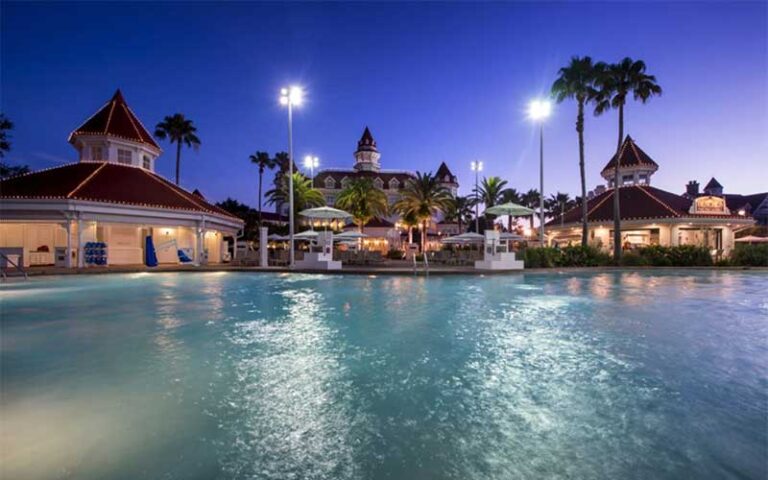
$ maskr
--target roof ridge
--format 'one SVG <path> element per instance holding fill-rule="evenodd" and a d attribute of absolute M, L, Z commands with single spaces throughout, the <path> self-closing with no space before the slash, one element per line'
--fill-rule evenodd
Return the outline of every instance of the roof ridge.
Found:
<path fill-rule="evenodd" d="M 126 103 L 124 106 L 128 111 L 130 115 L 129 116 L 132 120 L 134 119 L 138 122 L 140 127 L 145 131 L 151 140 L 150 144 L 162 151 L 162 150 L 155 140 L 151 133 L 146 127 L 141 120 Z M 141 135 L 138 136 L 141 138 Z M 144 142 L 147 143 L 149 142 Z"/>
<path fill-rule="evenodd" d="M 587 212 L 587 220 L 591 214 L 609 198 L 613 195 L 607 194 L 609 192 L 615 195 L 615 191 L 619 188 L 614 187 L 613 189 L 607 191 L 605 197 L 603 199 L 596 203 L 594 207 Z"/>
<path fill-rule="evenodd" d="M 108 162 L 104 162 L 99 166 L 92 172 L 83 180 L 71 191 L 66 195 L 67 200 L 68 199 L 72 198 L 75 193 L 83 187 L 99 172 L 108 164 Z"/>
<path fill-rule="evenodd" d="M 635 185 L 648 196 L 664 207 L 671 212 L 677 217 L 681 216 L 680 212 L 677 211 L 658 198 L 649 191 L 643 186 L 639 185 Z"/>
<path fill-rule="evenodd" d="M 113 98 L 110 102 L 111 105 L 109 114 L 103 131 L 102 134 L 108 134 L 109 129 L 114 111 L 115 107 L 117 103 L 115 99 Z"/>
<path fill-rule="evenodd" d="M 154 180 L 167 188 L 169 188 L 175 193 L 188 201 L 189 201 L 208 213 L 219 214 L 223 214 L 210 207 L 216 207 L 213 205 L 204 200 L 201 204 L 200 199 L 189 193 L 185 190 L 160 176 L 156 174 L 143 169 L 139 169 Z M 225 214 L 233 218 L 237 218 L 237 217 L 228 212 Z"/>
<path fill-rule="evenodd" d="M 143 137 L 139 129 L 134 121 L 134 117 L 135 117 L 127 106 L 124 102 L 121 106 L 126 110 L 126 114 L 128 117 L 129 121 L 131 124 L 138 137 L 139 138 L 143 140 Z"/>

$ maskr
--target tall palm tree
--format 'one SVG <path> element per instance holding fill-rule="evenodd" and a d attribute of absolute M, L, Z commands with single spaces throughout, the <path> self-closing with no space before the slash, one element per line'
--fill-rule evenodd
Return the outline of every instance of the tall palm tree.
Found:
<path fill-rule="evenodd" d="M 407 227 L 408 231 L 408 244 L 413 244 L 413 228 L 419 226 L 419 221 L 416 217 L 413 212 L 408 212 L 401 216 L 400 222 L 403 226 Z"/>
<path fill-rule="evenodd" d="M 311 180 L 297 172 L 293 174 L 293 182 L 294 200 L 293 204 L 294 210 L 294 227 L 298 222 L 298 212 L 305 209 L 314 207 L 323 206 L 325 203 L 324 197 L 320 191 L 315 189 L 311 188 Z M 284 175 L 281 180 L 280 185 L 266 192 L 267 204 L 276 205 L 289 203 L 289 180 L 287 175 Z"/>
<path fill-rule="evenodd" d="M 617 64 L 607 65 L 601 62 L 597 67 L 600 72 L 597 82 L 599 92 L 595 109 L 595 114 L 600 115 L 611 109 L 618 109 L 618 120 L 619 124 L 613 184 L 614 188 L 613 202 L 614 212 L 614 262 L 619 263 L 621 256 L 621 231 L 619 189 L 621 184 L 620 167 L 620 152 L 624 136 L 624 109 L 628 94 L 632 94 L 634 99 L 646 103 L 653 95 L 662 95 L 662 89 L 656 82 L 655 76 L 646 74 L 646 66 L 644 62 L 626 57 Z"/>
<path fill-rule="evenodd" d="M 421 251 L 426 252 L 427 225 L 431 217 L 439 212 L 444 212 L 448 210 L 453 199 L 451 192 L 442 185 L 437 178 L 430 173 L 416 172 L 416 178 L 408 182 L 401 193 L 401 198 L 394 204 L 394 209 L 403 216 L 411 214 L 422 224 L 421 245 Z"/>
<path fill-rule="evenodd" d="M 489 208 L 501 203 L 507 182 L 508 181 L 504 180 L 497 176 L 490 177 L 484 177 L 476 192 L 479 202 L 483 203 L 486 210 Z M 490 220 L 492 225 L 492 219 L 487 215 L 485 215 L 486 220 Z"/>
<path fill-rule="evenodd" d="M 521 204 L 522 201 L 520 193 L 514 188 L 509 188 L 503 191 L 501 201 L 503 203 L 510 203 Z M 512 231 L 512 226 L 513 216 L 509 215 L 508 218 L 508 223 L 507 227 L 508 231 Z"/>
<path fill-rule="evenodd" d="M 160 139 L 168 139 L 171 144 L 177 143 L 176 161 L 175 182 L 178 186 L 180 175 L 180 160 L 182 144 L 197 150 L 201 143 L 196 134 L 197 129 L 193 124 L 192 120 L 188 119 L 181 112 L 170 116 L 166 116 L 163 121 L 156 125 L 155 136 Z"/>
<path fill-rule="evenodd" d="M 602 66 L 598 67 L 589 56 L 583 57 L 572 57 L 569 64 L 559 70 L 559 76 L 555 81 L 551 90 L 558 104 L 568 99 L 575 99 L 577 103 L 577 111 L 576 130 L 578 135 L 579 151 L 579 165 L 581 185 L 581 197 L 586 198 L 586 186 L 584 140 L 584 109 L 586 104 L 595 101 L 598 92 L 595 85 Z M 587 218 L 588 212 L 586 203 L 582 203 L 582 245 L 586 245 L 588 230 Z"/>
<path fill-rule="evenodd" d="M 521 201 L 522 205 L 535 210 L 540 207 L 540 195 L 537 189 L 529 189 L 527 192 L 521 195 Z M 535 215 L 530 215 L 530 229 L 533 230 L 534 228 L 534 219 Z"/>
<path fill-rule="evenodd" d="M 459 233 L 463 233 L 463 226 L 471 222 L 472 216 L 474 212 L 475 199 L 473 197 L 461 196 L 457 196 L 452 201 L 447 211 L 444 212 L 446 221 L 456 221 L 457 223 Z"/>
<path fill-rule="evenodd" d="M 338 196 L 336 200 L 336 206 L 352 214 L 353 219 L 358 226 L 360 233 L 363 233 L 364 225 L 374 218 L 378 218 L 386 216 L 388 209 L 388 203 L 386 195 L 381 189 L 376 188 L 371 178 L 360 178 L 352 181 Z"/>
<path fill-rule="evenodd" d="M 13 128 L 13 124 L 4 114 L 0 114 L 0 158 L 4 158 L 5 154 L 10 150 L 10 138 L 8 132 Z"/>
<path fill-rule="evenodd" d="M 259 179 L 258 188 L 258 223 L 260 228 L 262 222 L 262 191 L 263 175 L 266 169 L 272 170 L 277 164 L 276 159 L 270 157 L 268 153 L 266 152 L 259 151 L 249 157 L 250 162 L 258 166 Z"/>

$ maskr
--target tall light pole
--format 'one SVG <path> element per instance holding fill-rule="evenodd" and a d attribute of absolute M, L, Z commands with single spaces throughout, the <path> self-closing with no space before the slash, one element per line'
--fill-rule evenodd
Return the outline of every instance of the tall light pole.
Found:
<path fill-rule="evenodd" d="M 475 221 L 476 233 L 480 233 L 479 230 L 479 199 L 478 180 L 479 172 L 482 171 L 483 165 L 482 161 L 471 161 L 471 168 L 475 173 L 475 190 L 476 216 Z"/>
<path fill-rule="evenodd" d="M 314 189 L 314 169 L 319 166 L 319 158 L 316 156 L 307 155 L 304 159 L 304 167 L 310 169 L 311 184 L 311 188 Z"/>
<path fill-rule="evenodd" d="M 303 90 L 299 87 L 293 86 L 288 88 L 282 88 L 280 92 L 280 104 L 288 107 L 288 123 L 289 163 L 288 167 L 289 185 L 289 249 L 289 264 L 290 268 L 294 268 L 295 263 L 294 246 L 294 200 L 293 177 L 293 149 L 292 126 L 292 112 L 293 106 L 300 106 L 303 99 Z"/>
<path fill-rule="evenodd" d="M 544 225 L 545 221 L 544 206 L 544 151 L 543 128 L 544 120 L 551 114 L 551 105 L 549 101 L 545 100 L 534 100 L 529 105 L 528 113 L 531 120 L 539 123 L 540 131 L 540 204 L 539 212 L 540 220 L 540 242 L 541 246 L 545 246 L 545 229 Z"/>

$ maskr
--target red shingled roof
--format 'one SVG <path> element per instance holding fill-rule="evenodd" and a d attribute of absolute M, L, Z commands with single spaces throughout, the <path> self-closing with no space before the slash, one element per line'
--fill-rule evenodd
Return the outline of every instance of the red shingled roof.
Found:
<path fill-rule="evenodd" d="M 147 144 L 159 150 L 159 146 L 128 106 L 119 88 L 110 100 L 98 111 L 88 119 L 78 128 L 71 133 L 69 139 L 71 143 L 78 135 L 105 135 Z"/>
<path fill-rule="evenodd" d="M 65 199 L 89 201 L 217 214 L 233 218 L 238 218 L 224 210 L 207 202 L 204 198 L 189 192 L 153 173 L 141 168 L 110 163 L 90 162 L 82 162 L 35 172 L 10 178 L 0 181 L 0 198 L 9 199 Z"/>
<path fill-rule="evenodd" d="M 622 167 L 646 165 L 655 169 L 658 169 L 658 164 L 653 160 L 641 149 L 637 146 L 632 138 L 628 134 L 619 152 L 620 166 Z M 603 172 L 614 169 L 616 164 L 616 155 L 614 155 L 605 166 L 602 171 Z"/>
<path fill-rule="evenodd" d="M 666 218 L 693 217 L 718 218 L 736 218 L 743 219 L 744 217 L 737 214 L 725 215 L 689 214 L 692 200 L 686 197 L 649 186 L 634 185 L 619 188 L 621 220 L 657 219 Z M 613 220 L 613 196 L 616 189 L 610 189 L 588 201 L 588 222 L 604 222 Z M 564 223 L 581 223 L 581 207 L 577 206 L 565 212 Z M 545 225 L 557 226 L 561 223 L 559 216 L 549 222 Z"/>

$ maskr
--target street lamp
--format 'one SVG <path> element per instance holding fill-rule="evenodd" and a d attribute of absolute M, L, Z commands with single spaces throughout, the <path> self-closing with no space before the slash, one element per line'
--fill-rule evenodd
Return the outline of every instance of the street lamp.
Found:
<path fill-rule="evenodd" d="M 545 230 L 544 225 L 545 221 L 544 210 L 544 151 L 543 128 L 544 120 L 551 114 L 551 105 L 549 101 L 545 100 L 534 100 L 529 105 L 528 113 L 531 120 L 538 123 L 540 128 L 540 206 L 539 210 L 540 218 L 540 242 L 541 246 L 545 246 Z"/>
<path fill-rule="evenodd" d="M 314 169 L 319 166 L 319 158 L 316 156 L 306 155 L 304 161 L 304 167 L 310 169 L 311 184 L 311 188 L 314 189 Z"/>
<path fill-rule="evenodd" d="M 294 249 L 294 202 L 293 179 L 293 149 L 292 126 L 292 110 L 294 106 L 300 106 L 303 100 L 303 91 L 301 87 L 293 86 L 288 88 L 282 88 L 280 91 L 280 104 L 288 107 L 288 129 L 289 157 L 288 161 L 289 191 L 289 246 L 290 250 L 289 255 L 289 263 L 290 269 L 294 267 L 295 260 Z"/>
<path fill-rule="evenodd" d="M 475 221 L 476 233 L 479 233 L 479 201 L 478 180 L 478 176 L 480 171 L 482 171 L 483 165 L 483 161 L 471 161 L 471 168 L 475 173 L 475 189 L 476 217 Z"/>

